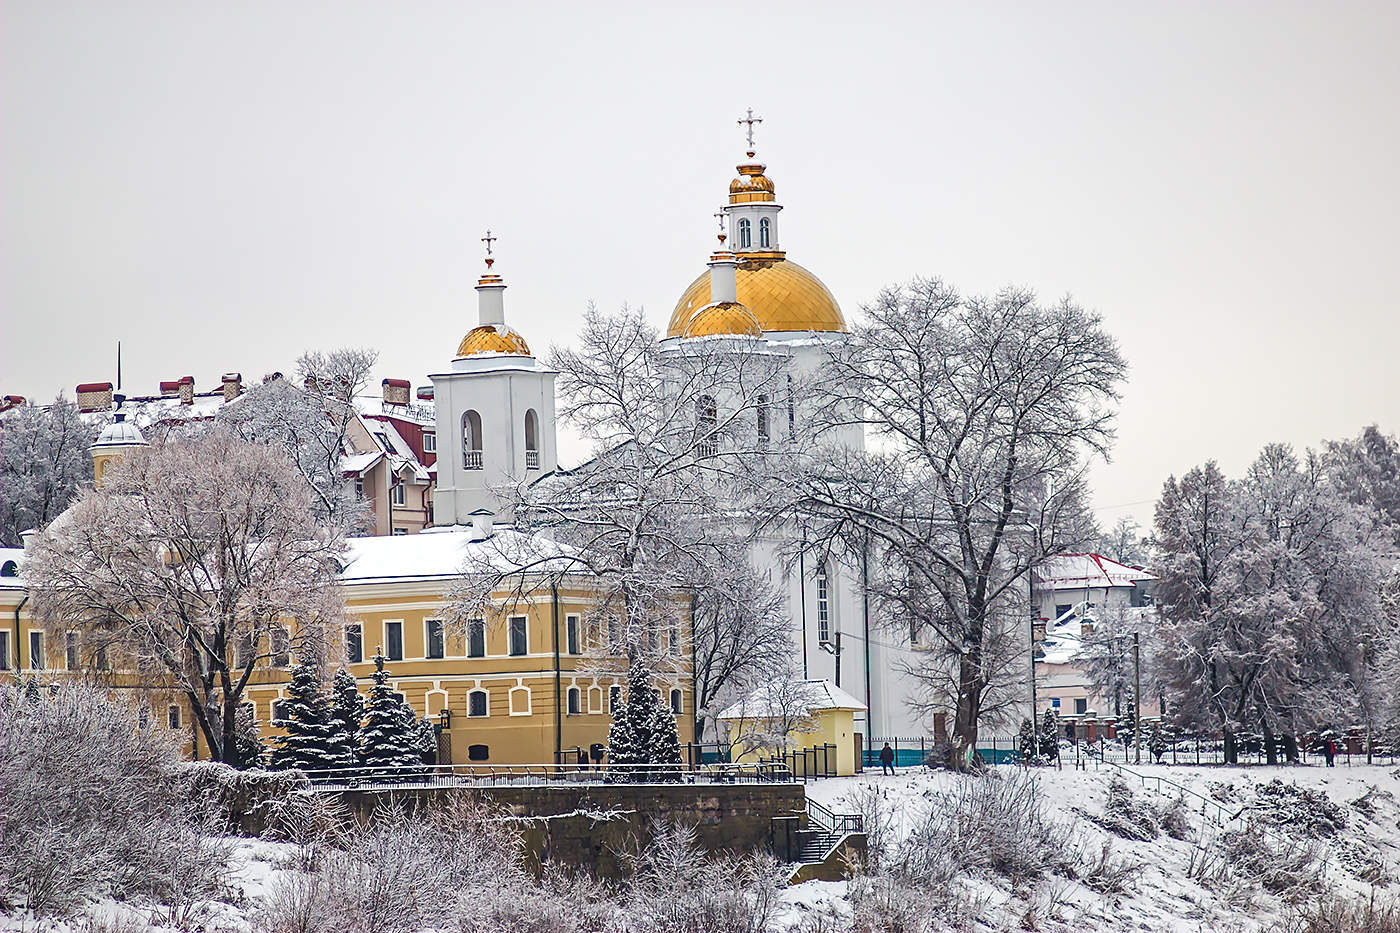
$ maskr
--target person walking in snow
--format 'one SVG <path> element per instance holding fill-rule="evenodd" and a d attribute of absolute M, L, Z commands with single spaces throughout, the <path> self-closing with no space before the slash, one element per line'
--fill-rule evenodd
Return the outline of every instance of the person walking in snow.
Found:
<path fill-rule="evenodd" d="M 1336 742 L 1329 738 L 1325 739 L 1324 752 L 1327 767 L 1334 767 L 1334 761 L 1337 751 Z"/>
<path fill-rule="evenodd" d="M 882 766 L 882 774 L 894 775 L 893 765 L 894 759 L 894 754 L 893 750 L 888 742 L 886 742 L 879 754 L 879 759 Z"/>

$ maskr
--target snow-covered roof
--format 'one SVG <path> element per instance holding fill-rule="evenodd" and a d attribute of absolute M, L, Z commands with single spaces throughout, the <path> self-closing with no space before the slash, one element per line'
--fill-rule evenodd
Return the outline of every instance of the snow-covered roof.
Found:
<path fill-rule="evenodd" d="M 367 453 L 348 455 L 341 458 L 340 463 L 342 472 L 347 475 L 359 475 L 379 461 L 384 456 L 382 452 L 374 451 Z"/>
<path fill-rule="evenodd" d="M 407 405 L 401 405 L 386 403 L 381 395 L 362 394 L 354 397 L 353 402 L 356 410 L 361 416 L 399 418 L 426 427 L 435 427 L 436 421 L 435 408 L 432 400 L 418 399 Z"/>
<path fill-rule="evenodd" d="M 1037 580 L 1040 585 L 1058 589 L 1062 588 L 1107 587 L 1132 587 L 1135 582 L 1155 580 L 1156 576 L 1146 571 L 1129 566 L 1095 553 L 1070 553 L 1053 555 L 1037 572 Z"/>
<path fill-rule="evenodd" d="M 770 683 L 760 687 L 719 714 L 720 719 L 762 718 L 795 713 L 794 707 L 804 706 L 809 714 L 832 709 L 863 711 L 867 709 L 866 705 L 848 693 L 826 680 L 807 680 L 795 685 L 781 682 Z"/>
<path fill-rule="evenodd" d="M 1089 611 L 1083 603 L 1077 603 L 1055 620 L 1047 621 L 1044 641 L 1040 644 L 1041 653 L 1037 661 L 1047 664 L 1070 664 L 1076 661 L 1083 647 L 1083 624 L 1088 623 L 1092 624 L 1097 621 L 1094 609 Z M 1123 613 L 1126 620 L 1141 623 L 1144 617 L 1156 612 L 1152 607 L 1124 607 L 1107 611 Z"/>
<path fill-rule="evenodd" d="M 468 526 L 429 529 L 419 534 L 353 538 L 348 540 L 340 580 L 348 585 L 415 579 L 451 578 L 460 575 L 469 556 L 500 570 L 515 570 L 528 563 L 542 571 L 561 571 L 573 568 L 572 552 L 565 546 L 539 535 L 528 535 L 511 528 L 495 528 L 487 539 L 478 539 L 478 533 Z"/>

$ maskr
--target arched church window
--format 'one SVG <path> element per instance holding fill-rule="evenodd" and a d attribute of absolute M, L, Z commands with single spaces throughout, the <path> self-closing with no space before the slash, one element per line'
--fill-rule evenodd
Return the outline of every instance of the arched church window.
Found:
<path fill-rule="evenodd" d="M 768 218 L 760 219 L 759 230 L 760 247 L 766 249 L 771 248 L 771 224 Z"/>
<path fill-rule="evenodd" d="M 751 222 L 745 218 L 738 221 L 738 233 L 739 247 L 741 250 L 751 248 Z"/>
<path fill-rule="evenodd" d="M 697 454 L 702 457 L 715 457 L 718 451 L 718 443 L 716 435 L 717 425 L 717 405 L 713 396 L 703 395 L 696 401 L 697 417 Z"/>
<path fill-rule="evenodd" d="M 526 468 L 536 470 L 540 469 L 540 463 L 538 439 L 538 419 L 534 409 L 527 409 L 524 420 L 524 436 L 526 456 Z"/>
<path fill-rule="evenodd" d="M 466 470 L 483 470 L 482 443 L 482 425 L 481 418 L 478 412 L 474 410 L 469 410 L 462 416 L 463 448 L 463 465 Z"/>
<path fill-rule="evenodd" d="M 767 446 L 770 440 L 770 421 L 769 398 L 765 393 L 757 397 L 757 425 L 758 441 L 760 446 Z"/>

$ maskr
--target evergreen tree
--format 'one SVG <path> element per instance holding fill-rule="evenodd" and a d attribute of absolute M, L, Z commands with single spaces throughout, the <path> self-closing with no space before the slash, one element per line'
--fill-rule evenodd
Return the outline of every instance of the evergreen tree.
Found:
<path fill-rule="evenodd" d="M 393 774 L 398 769 L 421 764 L 421 759 L 416 749 L 412 731 L 403 713 L 404 703 L 388 684 L 389 674 L 384 667 L 384 657 L 378 653 L 374 660 L 377 668 L 372 676 L 373 683 L 365 710 L 365 720 L 357 734 L 363 763 L 368 768 L 394 769 Z"/>
<path fill-rule="evenodd" d="M 284 734 L 273 738 L 272 767 L 280 769 L 323 770 L 341 765 L 340 752 L 336 742 L 340 726 L 332 718 L 330 703 L 321 683 L 319 662 L 309 657 L 296 666 L 287 690 L 288 696 L 281 702 L 282 716 L 273 720 L 273 726 L 284 730 Z"/>
<path fill-rule="evenodd" d="M 1057 717 L 1053 708 L 1044 711 L 1039 737 L 1040 746 L 1039 751 L 1042 758 L 1048 762 L 1056 760 L 1059 756 L 1059 730 Z"/>
<path fill-rule="evenodd" d="M 358 735 L 364 719 L 364 701 L 357 689 L 355 678 L 342 667 L 335 675 L 332 682 L 330 706 L 330 717 L 335 727 L 330 740 L 332 755 L 338 767 L 353 767 L 361 763 Z"/>
<path fill-rule="evenodd" d="M 1017 745 L 1026 763 L 1035 763 L 1038 758 L 1038 741 L 1035 726 L 1030 718 L 1024 718 L 1018 730 Z"/>
<path fill-rule="evenodd" d="M 613 721 L 609 733 L 609 762 L 621 765 L 661 764 L 680 764 L 679 744 L 674 715 L 658 690 L 653 686 L 648 668 L 639 660 L 634 660 L 629 670 L 626 695 L 613 712 Z M 639 781 L 649 780 L 655 776 L 641 768 L 630 771 L 632 778 Z M 661 775 L 673 773 L 668 769 L 657 773 Z"/>
<path fill-rule="evenodd" d="M 267 753 L 252 713 L 248 707 L 241 705 L 236 714 L 235 741 L 235 761 L 230 763 L 241 769 L 257 769 L 266 766 Z"/>

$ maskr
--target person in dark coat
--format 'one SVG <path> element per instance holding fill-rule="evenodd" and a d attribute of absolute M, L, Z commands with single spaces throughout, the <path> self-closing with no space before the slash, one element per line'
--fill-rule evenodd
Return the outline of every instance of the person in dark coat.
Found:
<path fill-rule="evenodd" d="M 1334 761 L 1337 751 L 1337 747 L 1335 742 L 1331 738 L 1324 740 L 1324 753 L 1327 767 L 1334 767 Z"/>
<path fill-rule="evenodd" d="M 894 775 L 893 761 L 894 763 L 894 751 L 888 742 L 886 742 L 879 754 L 879 759 L 882 766 L 882 774 Z"/>

